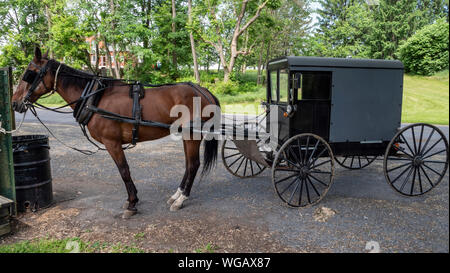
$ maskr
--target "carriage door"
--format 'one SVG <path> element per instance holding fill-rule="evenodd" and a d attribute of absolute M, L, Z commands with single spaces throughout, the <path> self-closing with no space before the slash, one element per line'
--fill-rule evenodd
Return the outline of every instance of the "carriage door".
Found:
<path fill-rule="evenodd" d="M 290 134 L 295 135 L 303 133 L 313 133 L 327 140 L 329 139 L 330 120 L 331 100 L 332 72 L 306 71 L 302 72 L 293 72 L 291 76 L 294 88 L 292 92 L 295 98 L 294 103 L 295 111 L 292 115 L 291 120 Z"/>
<path fill-rule="evenodd" d="M 289 91 L 290 87 L 289 74 L 289 70 L 285 69 L 281 69 L 277 70 L 270 71 L 270 83 L 271 95 L 269 99 L 269 103 L 277 106 L 278 116 L 278 139 L 281 144 L 289 138 L 290 124 L 289 120 L 291 119 L 286 114 L 290 106 L 289 106 L 292 99 Z"/>

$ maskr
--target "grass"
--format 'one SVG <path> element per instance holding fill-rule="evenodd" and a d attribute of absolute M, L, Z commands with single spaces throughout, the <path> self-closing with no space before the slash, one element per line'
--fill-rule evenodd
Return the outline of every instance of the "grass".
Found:
<path fill-rule="evenodd" d="M 449 125 L 449 72 L 447 70 L 430 77 L 426 77 L 413 75 L 406 75 L 404 79 L 404 90 L 403 103 L 402 122 L 407 123 L 417 123 L 422 122 L 427 123 Z"/>
<path fill-rule="evenodd" d="M 124 253 L 142 253 L 145 251 L 136 247 L 125 245 L 120 243 L 114 244 L 95 242 L 85 242 L 78 238 L 52 239 L 43 238 L 45 239 L 28 240 L 6 245 L 0 245 L 0 253 L 72 253 L 96 253 L 101 252 Z"/>
<path fill-rule="evenodd" d="M 404 80 L 404 94 L 403 103 L 402 122 L 407 123 L 418 123 L 422 122 L 426 123 L 448 125 L 449 123 L 449 71 L 445 70 L 438 73 L 433 76 L 427 77 L 415 75 L 405 75 Z M 242 114 L 246 112 L 250 114 L 257 114 L 260 102 L 266 98 L 266 91 L 265 87 L 261 87 L 254 92 L 243 92 L 236 95 L 219 95 L 217 96 L 222 105 L 224 113 L 238 113 Z M 42 104 L 53 107 L 65 104 L 61 97 L 57 94 L 38 101 Z M 256 80 L 256 71 L 248 71 L 247 74 L 240 76 L 240 80 Z"/>

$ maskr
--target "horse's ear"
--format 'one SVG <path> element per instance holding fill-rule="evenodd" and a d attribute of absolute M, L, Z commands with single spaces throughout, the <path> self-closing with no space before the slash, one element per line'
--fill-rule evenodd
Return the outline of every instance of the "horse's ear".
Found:
<path fill-rule="evenodd" d="M 48 48 L 46 52 L 43 56 L 43 58 L 46 59 L 48 58 L 49 50 Z"/>
<path fill-rule="evenodd" d="M 41 50 L 39 46 L 36 46 L 35 49 L 34 56 L 34 60 L 36 61 L 40 61 L 42 59 L 42 55 Z"/>

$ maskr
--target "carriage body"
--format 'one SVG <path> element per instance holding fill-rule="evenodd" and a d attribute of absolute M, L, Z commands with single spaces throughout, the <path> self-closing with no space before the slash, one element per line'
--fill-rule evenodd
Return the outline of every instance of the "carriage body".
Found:
<path fill-rule="evenodd" d="M 233 139 L 223 142 L 222 157 L 225 167 L 234 175 L 243 178 L 253 177 L 263 172 L 265 168 L 271 168 L 274 190 L 283 202 L 292 207 L 303 207 L 316 204 L 322 200 L 331 186 L 335 175 L 335 163 L 345 168 L 354 170 L 368 167 L 378 158 L 382 157 L 382 167 L 387 183 L 398 193 L 404 196 L 417 196 L 425 194 L 438 185 L 447 173 L 449 161 L 449 147 L 447 137 L 437 126 L 421 123 L 401 126 L 404 66 L 400 61 L 325 58 L 309 57 L 282 57 L 269 62 L 267 66 L 267 97 L 264 103 L 269 111 L 264 125 L 266 134 L 271 136 L 270 144 L 276 149 L 265 149 L 266 141 L 262 139 L 252 140 L 239 140 Z M 242 127 L 250 127 L 251 123 L 244 123 Z"/>
<path fill-rule="evenodd" d="M 369 156 L 378 156 L 383 155 L 388 144 L 401 126 L 401 119 L 403 88 L 403 64 L 398 61 L 299 57 L 283 57 L 269 62 L 267 72 L 267 104 L 278 106 L 278 138 L 281 144 L 291 137 L 303 133 L 310 133 L 320 136 L 329 143 L 333 150 L 335 156 L 348 156 L 352 155 Z M 271 128 L 270 119 L 267 119 L 267 128 Z"/>

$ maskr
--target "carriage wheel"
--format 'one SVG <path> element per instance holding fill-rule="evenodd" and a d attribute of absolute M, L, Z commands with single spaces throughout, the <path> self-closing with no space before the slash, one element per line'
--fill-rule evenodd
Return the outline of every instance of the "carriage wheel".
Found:
<path fill-rule="evenodd" d="M 413 124 L 404 128 L 397 133 L 389 144 L 386 151 L 384 161 L 384 171 L 387 182 L 400 194 L 408 196 L 417 196 L 425 194 L 438 185 L 445 175 L 448 167 L 449 149 L 447 139 L 440 129 L 432 125 L 426 124 Z"/>
<path fill-rule="evenodd" d="M 232 140 L 224 140 L 222 147 L 222 160 L 225 167 L 229 172 L 235 176 L 242 178 L 249 178 L 254 177 L 258 175 L 263 172 L 267 167 L 250 159 L 241 154 Z M 259 144 L 260 139 L 256 143 Z"/>
<path fill-rule="evenodd" d="M 276 192 L 283 202 L 292 207 L 304 207 L 318 203 L 327 193 L 333 181 L 334 175 L 334 157 L 331 149 L 327 142 L 320 137 L 313 134 L 300 134 L 289 139 L 280 149 L 275 158 L 272 168 L 272 181 Z"/>
<path fill-rule="evenodd" d="M 376 156 L 347 156 L 343 157 L 335 157 L 335 161 L 341 166 L 348 169 L 355 170 L 364 168 L 368 166 L 376 160 Z"/>

